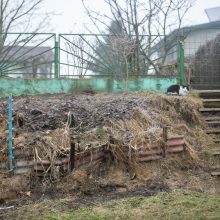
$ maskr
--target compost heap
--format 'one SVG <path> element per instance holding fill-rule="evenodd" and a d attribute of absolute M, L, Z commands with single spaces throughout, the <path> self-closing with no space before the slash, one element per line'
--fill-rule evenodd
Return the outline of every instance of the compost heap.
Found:
<path fill-rule="evenodd" d="M 58 187 L 67 189 L 73 187 L 71 180 L 77 179 L 81 185 L 90 182 L 99 181 L 99 184 L 109 183 L 113 181 L 133 186 L 144 184 L 167 175 L 176 167 L 180 170 L 201 166 L 202 160 L 198 154 L 212 143 L 212 139 L 204 132 L 205 124 L 197 110 L 202 106 L 198 99 L 190 97 L 183 97 L 171 96 L 147 93 L 124 93 L 120 94 L 100 94 L 92 95 L 86 94 L 66 95 L 62 94 L 58 95 L 26 96 L 18 97 L 14 99 L 14 145 L 15 149 L 22 149 L 28 160 L 50 160 L 52 165 L 55 160 L 69 155 L 70 145 L 70 141 L 73 140 L 78 143 L 76 151 L 80 152 L 103 146 L 108 146 L 108 149 L 111 153 L 111 161 L 106 161 L 104 174 L 97 168 L 97 164 L 92 167 L 87 167 L 86 170 L 76 171 L 65 177 L 63 182 L 59 182 Z M 159 147 L 164 144 L 162 133 L 162 129 L 164 125 L 169 126 L 169 135 L 184 135 L 186 140 L 186 151 L 185 155 L 179 156 L 174 156 L 169 159 L 163 159 L 158 162 L 153 162 L 145 164 L 138 164 L 136 160 L 136 152 L 143 146 L 150 148 L 154 143 Z M 0 156 L 7 152 L 8 131 L 7 124 L 7 100 L 2 98 L 0 105 L 0 141 L 1 151 Z M 57 181 L 62 177 L 56 176 L 55 170 L 51 173 L 50 180 Z M 94 180 L 92 174 L 98 175 L 100 180 Z M 183 181 L 185 177 L 181 177 L 178 182 Z M 7 158 L 2 156 L 1 161 Z M 81 188 L 86 189 L 85 185 Z M 103 174 L 103 178 L 99 177 Z"/>

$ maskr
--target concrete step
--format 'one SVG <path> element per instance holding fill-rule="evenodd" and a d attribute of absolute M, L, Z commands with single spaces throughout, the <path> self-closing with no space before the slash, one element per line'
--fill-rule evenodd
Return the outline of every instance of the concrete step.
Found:
<path fill-rule="evenodd" d="M 211 174 L 213 176 L 220 176 L 220 171 L 212 171 Z"/>
<path fill-rule="evenodd" d="M 209 126 L 215 127 L 220 126 L 220 121 L 209 121 L 207 122 Z"/>
<path fill-rule="evenodd" d="M 210 152 L 213 156 L 217 156 L 220 155 L 220 147 L 216 147 L 211 149 L 210 148 Z"/>
<path fill-rule="evenodd" d="M 193 93 L 197 93 L 198 94 L 200 98 L 209 99 L 220 99 L 220 90 L 194 90 Z"/>
<path fill-rule="evenodd" d="M 207 135 L 208 134 L 220 134 L 220 129 L 216 129 L 212 128 L 214 129 L 206 130 Z"/>
<path fill-rule="evenodd" d="M 214 112 L 220 112 L 220 108 L 200 108 L 199 111 L 202 112 L 211 112 L 209 113 Z"/>
<path fill-rule="evenodd" d="M 208 116 L 203 118 L 206 120 L 207 121 L 220 121 L 220 116 Z"/>
<path fill-rule="evenodd" d="M 216 108 L 220 107 L 220 99 L 204 99 L 202 100 L 203 102 L 203 106 L 207 108 Z"/>
<path fill-rule="evenodd" d="M 216 99 L 202 99 L 203 102 L 220 102 L 220 98 Z"/>
<path fill-rule="evenodd" d="M 214 139 L 213 141 L 216 143 L 220 143 L 220 139 Z"/>
<path fill-rule="evenodd" d="M 212 165 L 211 168 L 212 171 L 220 171 L 220 164 L 218 163 L 219 164 Z"/>

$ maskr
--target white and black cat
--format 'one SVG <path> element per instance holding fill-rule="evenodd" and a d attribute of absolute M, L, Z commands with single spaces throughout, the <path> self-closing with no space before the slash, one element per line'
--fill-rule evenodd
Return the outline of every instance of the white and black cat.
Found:
<path fill-rule="evenodd" d="M 189 92 L 189 86 L 181 85 L 183 86 L 177 85 L 170 85 L 172 86 L 168 87 L 167 92 L 166 94 L 171 95 L 181 95 L 179 96 L 187 95 Z"/>

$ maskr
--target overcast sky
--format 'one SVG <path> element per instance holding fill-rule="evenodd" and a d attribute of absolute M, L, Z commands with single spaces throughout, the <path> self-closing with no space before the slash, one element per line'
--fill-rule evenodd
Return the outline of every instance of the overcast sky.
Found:
<path fill-rule="evenodd" d="M 48 10 L 52 11 L 56 11 L 59 15 L 53 17 L 51 24 L 52 24 L 53 32 L 62 33 L 68 33 L 72 32 L 77 33 L 85 31 L 85 26 L 88 26 L 89 21 L 86 17 L 84 9 L 82 5 L 81 0 L 45 0 L 45 5 Z M 185 23 L 188 25 L 198 24 L 201 23 L 208 22 L 208 19 L 204 11 L 204 9 L 213 7 L 220 6 L 220 0 L 197 0 L 197 1 L 193 8 L 191 8 L 186 18 Z M 96 10 L 104 11 L 106 10 L 103 3 L 103 0 L 92 0 L 92 3 Z"/>

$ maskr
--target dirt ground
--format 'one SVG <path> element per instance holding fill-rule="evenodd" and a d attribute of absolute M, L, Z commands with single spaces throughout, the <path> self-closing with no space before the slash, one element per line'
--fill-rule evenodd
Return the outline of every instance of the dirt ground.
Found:
<path fill-rule="evenodd" d="M 127 220 L 131 220 L 135 219 L 139 220 L 146 219 L 146 220 L 153 219 L 164 220 L 177 219 L 181 219 L 185 220 L 192 219 L 198 220 L 203 219 L 219 219 L 220 213 L 219 201 L 220 203 L 219 195 L 201 192 L 197 192 L 188 190 L 178 190 L 171 192 L 160 192 L 153 196 L 137 195 L 121 198 L 123 197 L 107 198 L 104 201 L 97 197 L 89 200 L 79 202 L 75 201 L 70 197 L 63 199 L 55 199 L 53 200 L 43 199 L 36 202 L 30 203 L 18 209 L 14 209 L 9 212 L 1 213 L 0 211 L 0 219 L 5 219 L 28 220 L 32 219 L 47 220 L 51 219 L 55 220 L 72 219 L 89 219 L 87 220 L 96 219 L 101 219 L 110 220 L 114 219 Z"/>
<path fill-rule="evenodd" d="M 219 180 L 210 176 L 210 167 L 214 162 L 208 153 L 209 148 L 214 144 L 211 137 L 205 133 L 206 125 L 198 111 L 202 104 L 198 98 L 189 96 L 183 97 L 169 96 L 151 93 L 121 93 L 119 94 L 66 94 L 31 96 L 14 97 L 14 143 L 15 149 L 21 149 L 25 155 L 25 159 L 55 160 L 69 155 L 70 141 L 73 140 L 78 143 L 77 152 L 97 146 L 108 145 L 112 155 L 111 159 L 82 167 L 66 174 L 58 175 L 55 171 L 51 177 L 40 180 L 33 179 L 32 175 L 8 177 L 5 173 L 0 174 L 0 194 L 12 192 L 11 200 L 1 199 L 0 202 L 6 206 L 12 205 L 19 206 L 25 205 L 30 201 L 36 201 L 43 198 L 52 199 L 70 197 L 77 204 L 88 204 L 94 201 L 138 195 L 148 196 L 163 191 L 168 192 L 179 189 L 184 189 L 202 192 L 219 193 Z M 137 163 L 134 153 L 144 146 L 159 145 L 163 144 L 162 130 L 163 126 L 169 126 L 169 136 L 176 135 L 184 135 L 186 142 L 186 152 L 179 154 L 171 155 L 160 160 L 147 163 Z M 7 163 L 7 143 L 8 139 L 7 118 L 7 99 L 0 99 L 0 140 L 1 160 Z"/>

